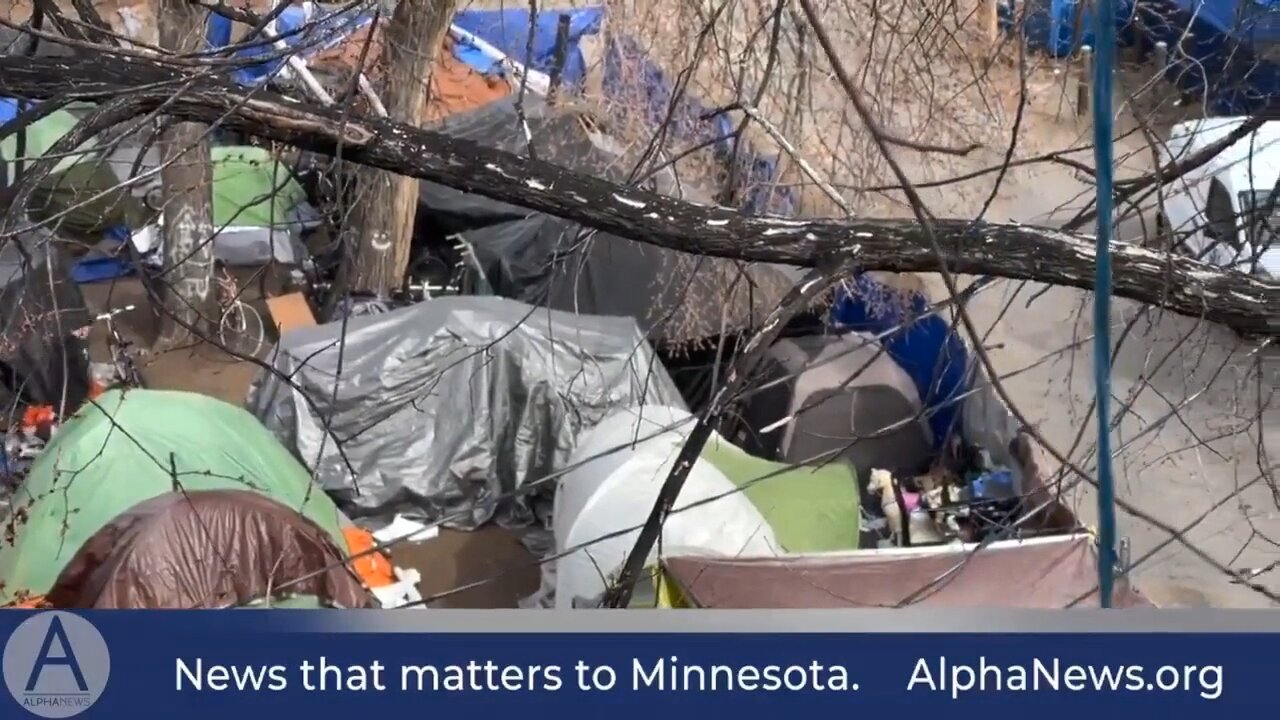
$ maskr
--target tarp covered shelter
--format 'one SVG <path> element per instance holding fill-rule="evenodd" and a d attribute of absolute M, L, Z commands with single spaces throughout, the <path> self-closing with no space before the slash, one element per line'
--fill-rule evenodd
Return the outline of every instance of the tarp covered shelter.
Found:
<path fill-rule="evenodd" d="M 511 497 L 510 493 L 563 467 L 580 436 L 613 409 L 649 403 L 682 406 L 683 400 L 632 319 L 551 312 L 501 297 L 441 297 L 387 313 L 293 330 L 281 337 L 272 372 L 263 372 L 246 406 L 313 470 L 323 487 L 353 501 L 353 513 L 375 513 L 404 505 L 435 517 L 451 516 L 453 526 L 476 527 L 494 517 L 504 524 L 529 524 L 534 520 L 527 495 Z M 554 483 L 545 483 L 539 494 L 550 494 Z"/>
<path fill-rule="evenodd" d="M 0 373 L 0 412 L 8 418 L 15 404 L 45 405 L 74 411 L 87 396 L 89 388 L 89 370 L 84 341 L 72 334 L 89 324 L 90 318 L 80 290 L 68 274 L 68 263 L 62 247 L 47 231 L 36 229 L 6 240 L 0 248 Z"/>
<path fill-rule="evenodd" d="M 580 225 L 433 183 L 422 181 L 415 236 L 422 245 L 459 233 L 471 245 L 495 293 L 531 304 L 587 314 L 633 316 L 652 339 L 676 343 L 698 340 L 754 326 L 765 317 L 792 286 L 792 276 L 774 266 L 743 263 L 676 252 L 602 233 L 586 231 Z M 525 98 L 525 114 L 538 158 L 583 173 L 622 182 L 631 169 L 582 114 L 554 110 L 533 98 Z M 449 135 L 525 156 L 529 149 L 513 99 L 505 99 L 480 109 L 448 118 L 439 129 Z M 684 194 L 671 173 L 660 173 L 646 184 L 650 190 L 671 195 Z"/>
<path fill-rule="evenodd" d="M 846 550 L 859 546 L 859 492 L 857 479 L 849 466 L 838 462 L 819 467 L 797 467 L 753 457 L 714 433 L 689 475 L 662 530 L 660 547 L 665 554 L 689 551 L 727 557 Z M 696 419 L 680 408 L 650 406 L 624 409 L 609 416 L 582 439 L 558 488 L 553 516 L 557 559 L 554 583 L 557 608 L 593 603 L 618 572 L 632 547 Z M 657 548 L 649 563 L 657 560 Z"/>
<path fill-rule="evenodd" d="M 560 17 L 568 17 L 568 33 L 561 76 L 564 87 L 572 87 L 581 83 L 590 69 L 581 45 L 585 38 L 600 34 L 605 16 L 605 7 L 559 7 L 541 3 L 531 22 L 529 7 L 507 7 L 496 9 L 469 8 L 458 12 L 453 20 L 456 26 L 483 39 L 520 64 L 551 75 L 555 67 Z M 457 56 L 477 68 L 486 71 L 496 70 L 492 59 L 485 53 L 460 43 L 454 51 Z"/>
<path fill-rule="evenodd" d="M 724 609 L 797 609 L 931 607 L 966 608 L 1027 608 L 1054 609 L 1098 606 L 1096 547 L 1090 534 L 1078 534 L 1020 541 L 1004 541 L 981 547 L 974 545 L 767 557 L 670 556 L 663 560 L 663 581 L 672 583 L 677 606 Z M 1116 587 L 1114 607 L 1150 607 L 1152 603 L 1122 580 Z"/>
<path fill-rule="evenodd" d="M 287 8 L 276 17 L 276 34 L 307 67 L 331 95 L 345 92 L 352 87 L 351 80 L 357 69 L 376 85 L 383 76 L 386 16 L 375 26 L 374 13 L 351 7 L 336 9 L 315 7 L 312 16 L 308 19 L 308 9 L 298 4 Z M 475 61 L 475 55 L 447 36 L 441 53 L 437 55 L 430 70 L 426 117 L 433 120 L 484 105 L 511 92 L 511 82 Z M 235 57 L 247 61 L 264 57 L 263 62 L 236 69 L 231 75 L 238 83 L 253 85 L 268 79 L 284 64 L 279 51 L 272 45 L 254 43 L 235 52 Z M 211 14 L 205 39 L 215 48 L 228 47 L 238 41 L 237 35 L 250 29 L 248 24 L 234 24 L 226 17 Z M 458 21 L 463 22 L 468 13 L 458 14 Z"/>
<path fill-rule="evenodd" d="M 112 390 L 80 410 L 57 431 L 12 497 L 12 511 L 0 548 L 0 605 L 42 594 L 55 607 L 200 608 L 236 606 L 277 592 L 321 597 L 343 607 L 366 607 L 372 602 L 344 561 L 347 551 L 336 506 L 311 481 L 305 469 L 248 413 L 224 402 L 194 393 L 144 390 Z"/>

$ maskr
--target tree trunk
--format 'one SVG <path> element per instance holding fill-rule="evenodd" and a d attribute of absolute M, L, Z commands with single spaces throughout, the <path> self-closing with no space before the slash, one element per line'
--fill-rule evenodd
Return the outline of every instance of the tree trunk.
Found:
<path fill-rule="evenodd" d="M 979 10 L 978 14 L 984 39 L 988 46 L 983 50 L 988 54 L 998 46 L 1000 38 L 999 23 L 999 0 L 979 0 Z"/>
<path fill-rule="evenodd" d="M 183 121 L 166 130 L 160 142 L 162 162 L 164 271 L 160 274 L 157 286 L 162 302 L 160 336 L 161 344 L 170 346 L 191 340 L 192 333 L 206 333 L 216 315 L 213 273 L 212 173 L 206 125 Z M 205 12 L 184 0 L 160 0 L 158 19 L 160 44 L 175 53 L 197 52 L 203 48 Z"/>
<path fill-rule="evenodd" d="M 858 269 L 903 272 L 937 272 L 944 262 L 953 273 L 986 275 L 1092 289 L 1094 280 L 1094 238 L 1061 230 L 1011 223 L 975 223 L 969 219 L 940 219 L 932 227 L 943 256 L 939 257 L 923 228 L 916 221 L 895 219 L 790 219 L 746 216 L 734 210 L 699 205 L 634 189 L 401 123 L 345 115 L 342 110 L 303 104 L 258 90 L 251 92 L 211 78 L 195 80 L 185 71 L 140 58 L 116 59 L 104 55 L 91 60 L 0 57 L 0 94 L 39 100 L 68 92 L 112 99 L 114 117 L 129 112 L 141 114 L 161 108 L 172 116 L 222 123 L 225 127 L 322 153 L 341 152 L 347 160 L 442 184 L 578 222 L 626 238 L 684 252 L 758 262 L 777 262 L 809 267 L 841 255 L 855 257 Z M 1116 295 L 1227 325 L 1245 333 L 1280 335 L 1280 283 L 1124 243 L 1113 243 L 1113 290 Z M 1213 158 L 1207 149 L 1158 172 L 1166 183 Z M 1125 191 L 1155 182 L 1155 176 L 1125 186 Z"/>
<path fill-rule="evenodd" d="M 357 237 L 351 285 L 353 290 L 384 295 L 402 284 L 408 263 L 418 197 L 418 182 L 415 178 L 374 168 L 362 168 L 357 177 L 359 201 L 349 217 L 349 234 Z M 380 92 L 390 118 L 414 126 L 423 125 L 426 115 L 430 71 L 454 12 L 456 0 L 399 0 L 386 31 L 383 83 Z"/>

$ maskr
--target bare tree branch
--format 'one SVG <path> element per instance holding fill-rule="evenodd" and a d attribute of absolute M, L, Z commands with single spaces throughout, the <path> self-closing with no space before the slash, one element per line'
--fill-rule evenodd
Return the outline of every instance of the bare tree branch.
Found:
<path fill-rule="evenodd" d="M 436 132 L 377 119 L 344 117 L 341 111 L 306 104 L 258 90 L 249 98 L 241 88 L 142 58 L 55 59 L 0 57 L 0 92 L 33 100 L 71 93 L 83 99 L 112 98 L 141 114 L 165 105 L 167 114 L 184 119 L 221 122 L 223 126 L 315 151 L 334 153 L 340 145 L 347 160 L 439 183 L 561 217 L 620 236 L 684 252 L 759 262 L 776 262 L 812 267 L 821 259 L 851 254 L 861 270 L 937 272 L 945 265 L 953 273 L 981 274 L 1092 289 L 1095 246 L 1092 237 L 1020 224 L 976 223 L 969 219 L 938 219 L 932 230 L 944 254 L 937 255 L 925 229 L 918 222 L 897 219 L 805 220 L 746 216 L 734 210 L 694 204 L 580 175 L 558 166 L 483 147 Z M 1114 294 L 1224 324 L 1244 333 L 1280 335 L 1280 283 L 1121 242 L 1113 247 Z M 190 87 L 175 98 L 178 86 Z"/>

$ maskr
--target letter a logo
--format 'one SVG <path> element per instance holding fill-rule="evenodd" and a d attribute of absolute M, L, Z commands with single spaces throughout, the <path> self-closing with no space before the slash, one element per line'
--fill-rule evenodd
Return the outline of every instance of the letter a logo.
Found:
<path fill-rule="evenodd" d="M 88 693 L 89 689 L 62 624 L 61 619 L 55 616 L 51 620 L 38 656 L 34 662 L 30 676 L 26 684 L 25 690 L 28 694 L 34 692 L 38 681 L 45 668 L 51 665 L 68 667 L 73 675 L 76 686 L 82 693 Z M 60 653 L 57 657 L 51 654 L 55 640 L 59 643 Z"/>
<path fill-rule="evenodd" d="M 5 643 L 3 658 L 3 678 L 10 693 L 21 708 L 38 717 L 54 719 L 74 717 L 93 705 L 105 689 L 110 670 L 109 652 L 104 638 L 89 621 L 75 614 L 59 611 L 48 611 L 31 616 L 18 625 Z"/>

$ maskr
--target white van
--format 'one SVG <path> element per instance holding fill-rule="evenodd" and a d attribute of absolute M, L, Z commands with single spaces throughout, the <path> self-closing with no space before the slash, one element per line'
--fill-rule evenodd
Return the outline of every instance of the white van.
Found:
<path fill-rule="evenodd" d="M 1280 277 L 1280 245 L 1275 242 L 1280 226 L 1280 194 L 1276 185 L 1280 176 L 1280 122 L 1272 121 L 1264 124 L 1250 135 L 1237 141 L 1204 165 L 1162 187 L 1162 205 L 1157 216 L 1157 231 L 1162 239 L 1172 240 L 1180 251 L 1222 267 L 1233 267 L 1243 271 Z M 1161 153 L 1162 165 L 1191 158 L 1198 152 L 1226 137 L 1247 120 L 1243 117 L 1202 119 L 1175 125 Z"/>

